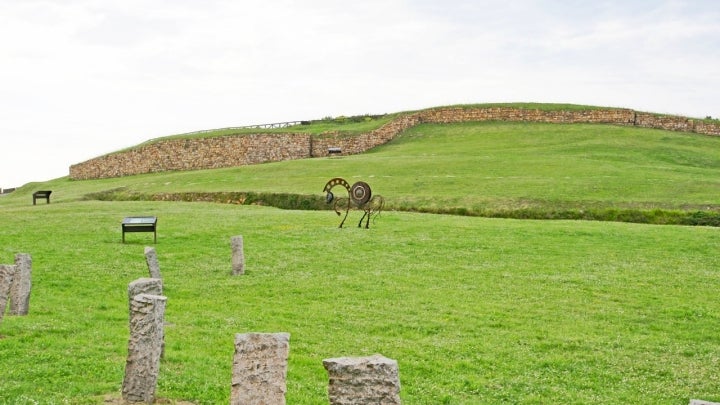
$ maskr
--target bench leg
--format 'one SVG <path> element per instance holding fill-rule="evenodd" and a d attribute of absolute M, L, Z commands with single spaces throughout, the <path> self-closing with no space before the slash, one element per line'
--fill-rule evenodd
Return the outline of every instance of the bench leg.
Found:
<path fill-rule="evenodd" d="M 43 199 L 43 198 L 46 199 L 46 203 L 49 204 L 50 202 L 50 198 L 48 197 L 39 197 L 33 196 L 33 205 L 37 205 L 36 204 L 38 198 Z"/>

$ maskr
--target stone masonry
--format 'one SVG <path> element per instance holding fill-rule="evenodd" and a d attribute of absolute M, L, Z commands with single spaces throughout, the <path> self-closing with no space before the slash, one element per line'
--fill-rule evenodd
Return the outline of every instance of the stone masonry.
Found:
<path fill-rule="evenodd" d="M 240 166 L 268 162 L 328 156 L 328 148 L 340 148 L 343 155 L 360 153 L 388 142 L 407 129 L 422 123 L 448 123 L 494 121 L 557 123 L 591 123 L 642 127 L 720 136 L 720 124 L 676 116 L 668 116 L 638 112 L 628 109 L 546 110 L 510 107 L 441 107 L 410 113 L 399 114 L 396 118 L 376 130 L 350 137 L 329 133 L 313 136 L 304 133 L 231 135 L 203 138 L 161 140 L 124 151 L 98 157 L 70 166 L 70 179 L 77 180 L 105 178 L 174 170 L 196 170 Z"/>

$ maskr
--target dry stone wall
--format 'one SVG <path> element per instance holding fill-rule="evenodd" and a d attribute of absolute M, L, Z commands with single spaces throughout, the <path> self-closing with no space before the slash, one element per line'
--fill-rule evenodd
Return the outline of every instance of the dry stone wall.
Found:
<path fill-rule="evenodd" d="M 690 132 L 694 132 L 695 129 L 694 120 L 682 117 L 668 116 L 661 116 L 645 113 L 636 113 L 635 126 L 647 128 L 660 128 L 675 131 Z"/>
<path fill-rule="evenodd" d="M 326 134 L 312 140 L 312 148 L 308 157 L 317 157 L 328 156 L 328 152 L 329 148 L 340 148 L 343 154 L 355 154 L 364 152 L 372 148 L 388 142 L 400 133 L 420 123 L 421 119 L 419 114 L 410 114 L 401 116 L 373 131 L 352 137 L 342 136 L 336 133 Z"/>
<path fill-rule="evenodd" d="M 309 134 L 253 134 L 255 135 L 222 136 L 218 137 L 166 140 L 142 146 L 123 152 L 102 156 L 70 167 L 70 178 L 76 180 L 115 177 L 165 171 L 174 171 L 221 168 L 303 158 L 307 157 L 310 141 Z"/>
<path fill-rule="evenodd" d="M 628 109 L 544 110 L 507 107 L 487 107 L 483 108 L 445 107 L 400 115 L 394 120 L 375 130 L 355 136 L 344 136 L 338 133 L 328 133 L 317 136 L 302 133 L 235 135 L 205 138 L 177 139 L 164 140 L 129 150 L 96 158 L 70 166 L 70 178 L 76 180 L 116 177 L 164 171 L 194 170 L 241 166 L 260 163 L 297 159 L 329 156 L 329 148 L 339 148 L 342 155 L 357 154 L 388 142 L 401 132 L 421 123 L 447 123 L 493 121 L 557 123 L 594 123 L 652 128 L 720 136 L 720 124 L 676 116 L 666 116 L 638 112 Z"/>
<path fill-rule="evenodd" d="M 422 115 L 422 122 L 435 123 L 449 123 L 479 121 L 509 121 L 555 123 L 600 123 L 626 125 L 633 125 L 634 117 L 634 111 L 625 109 L 581 110 L 559 110 L 551 111 L 515 108 L 509 107 L 493 107 L 491 108 L 442 108 L 424 111 Z"/>

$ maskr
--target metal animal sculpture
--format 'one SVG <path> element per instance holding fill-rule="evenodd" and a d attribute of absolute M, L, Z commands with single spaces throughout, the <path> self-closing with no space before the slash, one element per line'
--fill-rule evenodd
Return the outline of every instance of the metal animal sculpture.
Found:
<path fill-rule="evenodd" d="M 365 211 L 359 222 L 358 227 L 362 226 L 363 219 L 365 219 L 365 228 L 369 228 L 369 222 L 372 215 L 378 216 L 384 205 L 384 198 L 380 195 L 372 196 L 370 187 L 367 183 L 360 181 L 355 183 L 351 186 L 347 181 L 341 178 L 334 178 L 326 183 L 323 190 L 326 194 L 326 202 L 329 204 L 333 203 L 333 208 L 338 216 L 342 215 L 338 207 L 344 203 L 344 198 L 336 198 L 330 189 L 336 186 L 342 186 L 347 190 L 348 194 L 347 203 L 345 211 L 345 215 L 339 226 L 341 229 L 353 204 L 357 209 Z"/>

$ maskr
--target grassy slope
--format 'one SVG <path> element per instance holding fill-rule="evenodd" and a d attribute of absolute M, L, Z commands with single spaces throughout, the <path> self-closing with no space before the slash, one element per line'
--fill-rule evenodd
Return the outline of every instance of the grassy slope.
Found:
<path fill-rule="evenodd" d="M 520 221 L 386 212 L 369 230 L 337 229 L 338 218 L 330 212 L 283 211 L 271 208 L 198 203 L 78 201 L 86 193 L 124 186 L 142 192 L 251 190 L 319 195 L 324 181 L 335 176 L 365 180 L 392 203 L 431 207 L 438 204 L 478 207 L 518 204 L 717 206 L 718 139 L 660 131 L 602 126 L 485 123 L 417 127 L 388 145 L 365 155 L 280 163 L 214 171 L 170 173 L 75 183 L 66 179 L 29 185 L 1 199 L 0 263 L 9 263 L 18 251 L 33 255 L 33 293 L 29 317 L 4 317 L 0 331 L 0 403 L 95 403 L 103 394 L 119 392 L 127 347 L 127 282 L 148 275 L 141 252 L 151 236 L 131 233 L 128 244 L 120 244 L 119 221 L 125 215 L 152 214 L 160 217 L 159 254 L 168 300 L 167 353 L 161 368 L 158 396 L 207 403 L 228 403 L 233 333 L 252 331 L 287 331 L 291 333 L 288 404 L 325 403 L 327 376 L 321 365 L 322 358 L 380 353 L 400 361 L 403 401 L 408 404 L 545 403 L 687 403 L 690 397 L 717 401 L 720 306 L 714 299 L 718 262 L 717 228 L 661 226 L 569 221 Z M 248 274 L 230 278 L 229 238 L 239 233 L 245 237 Z M 52 205 L 29 206 L 32 189 L 55 189 Z"/>
<path fill-rule="evenodd" d="M 330 178 L 340 176 L 352 181 L 361 179 L 369 182 L 375 192 L 384 195 L 389 209 L 429 212 L 449 212 L 488 216 L 526 218 L 551 218 L 622 219 L 662 223 L 675 219 L 671 215 L 682 215 L 691 221 L 700 214 L 714 224 L 720 223 L 718 199 L 720 158 L 719 138 L 647 129 L 585 124 L 567 125 L 508 123 L 467 123 L 450 125 L 421 125 L 411 129 L 388 144 L 366 154 L 340 158 L 313 159 L 207 171 L 165 173 L 104 180 L 75 182 L 61 179 L 46 185 L 57 190 L 53 197 L 59 201 L 81 198 L 84 194 L 123 187 L 130 193 L 235 192 L 286 193 L 311 196 L 322 202 L 322 185 Z M 31 186 L 7 198 L 22 203 L 30 192 Z"/>
<path fill-rule="evenodd" d="M 570 125 L 493 123 L 480 125 L 468 124 L 453 125 L 448 128 L 439 125 L 422 126 L 408 132 L 392 148 L 403 148 L 404 165 L 412 165 L 405 172 L 427 173 L 426 177 L 414 176 L 418 188 L 429 186 L 435 195 L 461 199 L 459 205 L 469 207 L 480 206 L 483 198 L 489 200 L 544 200 L 562 204 L 570 202 L 595 202 L 614 205 L 653 204 L 672 206 L 687 204 L 710 204 L 717 201 L 712 190 L 718 188 L 717 171 L 720 165 L 719 139 L 654 130 L 596 125 Z"/>

